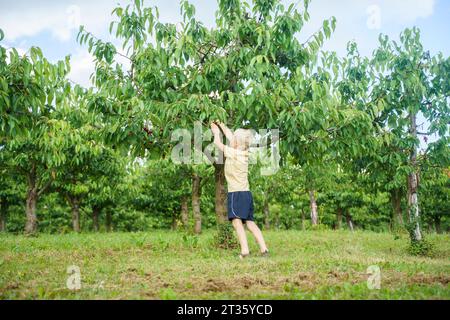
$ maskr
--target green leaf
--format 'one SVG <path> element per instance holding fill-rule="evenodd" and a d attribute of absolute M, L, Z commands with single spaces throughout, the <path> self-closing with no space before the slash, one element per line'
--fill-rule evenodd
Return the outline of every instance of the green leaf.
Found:
<path fill-rule="evenodd" d="M 134 0 L 134 3 L 137 10 L 140 11 L 141 7 L 141 0 Z"/>
<path fill-rule="evenodd" d="M 115 21 L 112 21 L 110 24 L 109 29 L 109 33 L 112 34 L 113 26 L 114 28 Z"/>
<path fill-rule="evenodd" d="M 323 27 L 326 38 L 330 38 L 331 34 L 331 31 L 329 25 L 329 21 L 327 20 L 326 19 L 323 23 Z"/>

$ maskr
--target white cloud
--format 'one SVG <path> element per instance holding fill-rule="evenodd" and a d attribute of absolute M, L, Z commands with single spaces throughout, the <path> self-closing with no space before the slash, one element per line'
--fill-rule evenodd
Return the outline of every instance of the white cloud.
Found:
<path fill-rule="evenodd" d="M 334 15 L 344 15 L 350 18 L 367 18 L 368 15 L 367 10 L 372 7 L 379 7 L 381 11 L 382 20 L 387 23 L 402 24 L 415 22 L 418 18 L 428 18 L 433 14 L 436 3 L 436 0 L 338 0 L 316 0 L 312 2 L 312 8 L 321 8 L 321 11 L 331 12 Z"/>
<path fill-rule="evenodd" d="M 379 3 L 381 10 L 382 19 L 389 23 L 398 23 L 402 24 L 415 22 L 418 18 L 428 18 L 433 14 L 435 5 L 435 0 L 407 0 L 409 1 L 401 0 L 383 0 L 381 1 L 367 1 L 371 2 L 375 5 Z"/>
<path fill-rule="evenodd" d="M 67 23 L 67 17 L 61 9 L 60 7 L 56 6 L 51 10 L 49 11 L 43 8 L 35 8 L 35 10 L 27 10 L 23 11 L 19 10 L 15 11 L 3 11 L 1 18 L 1 26 L 5 32 L 6 39 L 12 41 L 22 37 L 31 37 L 43 31 L 49 31 L 58 39 L 62 41 L 70 40 L 71 28 Z"/>
<path fill-rule="evenodd" d="M 78 50 L 78 52 L 71 56 L 71 71 L 68 76 L 69 79 L 78 84 L 82 86 L 87 88 L 92 86 L 90 79 L 90 75 L 94 72 L 95 66 L 94 59 L 90 53 L 86 50 Z"/>
<path fill-rule="evenodd" d="M 6 40 L 12 41 L 25 37 L 32 37 L 44 31 L 49 32 L 57 39 L 61 41 L 67 41 L 72 40 L 78 29 L 79 25 L 84 25 L 86 29 L 103 38 L 107 38 L 108 34 L 109 24 L 114 18 L 110 16 L 112 11 L 118 4 L 125 5 L 131 3 L 131 0 L 50 0 L 31 1 L 29 0 L 0 0 L 0 26 L 5 32 Z M 160 14 L 160 20 L 163 22 L 178 22 L 181 18 L 179 9 L 180 7 L 179 0 L 147 0 L 145 5 L 152 6 L 158 6 Z M 214 11 L 217 5 L 214 0 L 190 0 L 196 5 L 198 17 L 210 25 L 214 22 Z"/>
<path fill-rule="evenodd" d="M 23 0 L 9 1 L 8 2 L 0 0 L 0 27 L 4 30 L 6 40 L 12 41 L 24 37 L 32 37 L 44 31 L 50 32 L 52 36 L 61 41 L 66 41 L 73 40 L 73 36 L 77 31 L 80 25 L 84 25 L 90 30 L 102 34 L 108 29 L 108 23 L 110 19 L 110 14 L 116 3 L 112 1 L 104 0 L 89 1 L 85 0 L 71 1 L 53 1 L 47 0 L 31 2 Z"/>
<path fill-rule="evenodd" d="M 95 58 L 87 50 L 83 48 L 84 49 L 78 49 L 76 53 L 71 56 L 70 60 L 71 70 L 68 76 L 70 80 L 86 88 L 93 86 L 91 82 L 90 77 L 95 70 Z M 121 65 L 125 71 L 131 68 L 130 61 L 117 55 L 116 62 Z M 123 51 L 119 50 L 119 52 L 123 54 Z"/>
<path fill-rule="evenodd" d="M 347 42 L 354 40 L 357 42 L 361 53 L 365 55 L 369 54 L 375 49 L 378 44 L 378 34 L 383 33 L 387 34 L 391 37 L 397 37 L 400 31 L 405 28 L 413 26 L 418 19 L 427 18 L 433 15 L 436 0 L 321 0 L 313 0 L 310 6 L 310 12 L 311 20 L 305 26 L 300 36 L 300 40 L 306 40 L 309 36 L 320 28 L 323 20 L 335 16 L 337 19 L 337 28 L 331 39 L 326 41 L 324 48 L 330 50 L 336 51 L 340 54 L 345 54 Z M 291 0 L 285 0 L 284 3 L 291 3 Z M 379 18 L 372 15 L 379 13 Z"/>

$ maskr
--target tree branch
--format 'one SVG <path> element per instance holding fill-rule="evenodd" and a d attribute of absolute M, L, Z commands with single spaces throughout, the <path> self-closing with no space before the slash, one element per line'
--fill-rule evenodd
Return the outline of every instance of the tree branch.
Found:
<path fill-rule="evenodd" d="M 37 194 L 39 198 L 50 186 L 53 182 L 53 181 L 51 178 L 43 187 L 39 189 Z"/>

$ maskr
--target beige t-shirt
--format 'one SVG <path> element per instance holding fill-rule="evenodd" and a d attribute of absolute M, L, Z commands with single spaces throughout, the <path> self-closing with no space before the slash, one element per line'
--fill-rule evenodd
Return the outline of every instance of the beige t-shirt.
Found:
<path fill-rule="evenodd" d="M 249 152 L 231 148 L 232 147 L 224 146 L 224 154 L 226 158 L 225 163 L 225 176 L 227 181 L 228 187 L 228 192 L 250 191 L 249 187 L 248 176 L 248 166 Z"/>

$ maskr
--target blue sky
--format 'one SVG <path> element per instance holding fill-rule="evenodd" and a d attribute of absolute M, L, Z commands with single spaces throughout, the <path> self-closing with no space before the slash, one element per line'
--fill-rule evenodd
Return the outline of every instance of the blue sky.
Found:
<path fill-rule="evenodd" d="M 127 4 L 127 0 L 42 0 L 38 1 L 24 0 L 0 0 L 0 28 L 4 30 L 6 38 L 3 42 L 7 47 L 16 47 L 22 52 L 26 52 L 30 46 L 38 46 L 42 48 L 45 55 L 54 61 L 60 59 L 69 54 L 72 56 L 72 70 L 70 78 L 83 85 L 89 85 L 89 76 L 93 69 L 92 57 L 87 53 L 86 48 L 80 47 L 75 40 L 79 25 L 83 24 L 89 30 L 101 38 L 109 40 L 108 29 L 111 18 L 110 13 L 117 3 Z M 376 47 L 379 33 L 384 33 L 395 39 L 405 27 L 417 26 L 421 28 L 424 46 L 433 53 L 442 51 L 447 57 L 450 53 L 450 42 L 447 37 L 450 30 L 450 0 L 312 0 L 310 8 L 311 19 L 298 37 L 305 39 L 320 27 L 323 20 L 332 16 L 337 17 L 337 29 L 331 40 L 325 44 L 325 49 L 335 50 L 344 55 L 347 41 L 356 40 L 363 54 L 370 54 Z M 179 0 L 146 0 L 146 5 L 157 5 L 160 10 L 160 20 L 168 22 L 180 21 Z M 215 0 L 191 0 L 197 9 L 197 16 L 209 26 L 214 26 L 214 15 L 217 5 Z M 298 0 L 282 0 L 287 5 Z"/>

